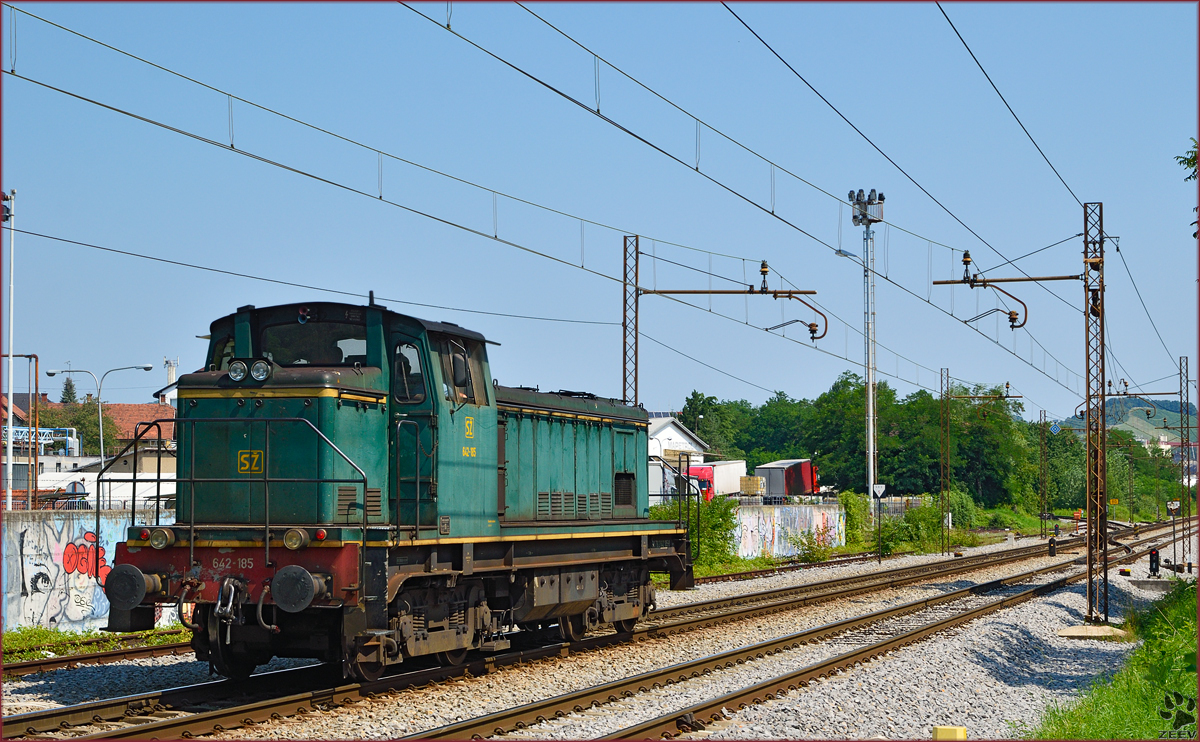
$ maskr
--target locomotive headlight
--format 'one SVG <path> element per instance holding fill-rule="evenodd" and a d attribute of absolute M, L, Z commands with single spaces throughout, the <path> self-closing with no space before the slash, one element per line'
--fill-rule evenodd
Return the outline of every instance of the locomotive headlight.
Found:
<path fill-rule="evenodd" d="M 150 534 L 149 542 L 152 547 L 156 549 L 162 549 L 170 546 L 175 543 L 175 535 L 173 530 L 164 528 L 156 528 Z"/>
<path fill-rule="evenodd" d="M 310 542 L 310 538 L 306 530 L 293 528 L 288 530 L 284 535 L 283 542 L 286 548 L 293 551 L 301 549 L 307 546 Z"/>
<path fill-rule="evenodd" d="M 238 382 L 242 381 L 247 376 L 247 367 L 245 363 L 239 360 L 231 363 L 228 370 L 228 375 L 233 381 Z"/>
<path fill-rule="evenodd" d="M 271 371 L 271 366 L 265 360 L 256 360 L 250 368 L 250 374 L 253 379 L 260 382 L 268 378 Z"/>

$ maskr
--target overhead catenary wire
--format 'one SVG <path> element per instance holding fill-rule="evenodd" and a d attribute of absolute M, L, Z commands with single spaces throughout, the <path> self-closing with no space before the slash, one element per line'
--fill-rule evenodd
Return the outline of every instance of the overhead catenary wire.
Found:
<path fill-rule="evenodd" d="M 26 230 L 12 229 L 16 233 L 110 253 L 186 268 L 302 289 L 357 298 L 367 298 L 368 294 L 331 288 L 214 267 L 104 246 Z M 377 295 L 377 300 L 406 305 L 483 315 L 539 321 L 604 326 L 620 326 L 621 322 L 612 322 L 555 317 L 547 317 L 482 310 L 419 302 Z M 3 229 L 11 229 L 6 224 Z"/>
<path fill-rule="evenodd" d="M 778 214 L 771 214 L 768 208 L 705 172 L 697 170 L 680 158 L 607 116 L 592 110 L 589 106 L 512 62 L 487 49 L 478 43 L 454 31 L 447 30 L 458 39 L 577 106 L 584 111 L 597 117 L 675 162 L 686 167 L 712 183 L 832 251 L 837 251 L 833 246 L 794 223 Z M 953 315 L 910 289 L 876 271 L 870 270 L 879 278 L 895 286 L 911 296 L 949 316 Z M 403 6 L 440 29 L 446 30 L 434 20 L 403 2 L 399 2 Z M 1007 352 L 1049 378 L 1053 378 L 1009 349 L 1001 347 Z M 1050 293 L 1076 311 L 1082 311 L 1052 292 Z M 1075 391 L 1055 378 L 1056 383 L 1071 391 Z M 986 334 L 972 328 L 976 332 L 986 338 Z"/>
<path fill-rule="evenodd" d="M 731 136 L 716 128 L 712 124 L 689 111 L 641 81 L 532 10 L 518 0 L 516 4 L 535 18 L 587 53 L 650 94 L 696 122 L 698 133 L 700 125 L 742 150 L 758 158 L 771 167 L 771 191 L 772 197 L 770 211 L 774 213 L 775 170 L 779 170 L 824 195 L 845 206 L 845 201 L 793 172 Z M 893 223 L 881 220 L 885 224 L 889 224 L 897 229 L 920 239 L 929 239 Z M 934 244 L 960 254 L 963 250 L 937 241 L 929 240 Z M 420 15 L 424 15 L 410 6 L 404 5 Z M 698 155 L 697 162 L 693 169 L 698 169 Z"/>
<path fill-rule="evenodd" d="M 1173 363 L 1177 359 L 1169 350 L 1141 294 L 1136 282 L 1130 270 L 1123 253 L 1120 248 L 1119 243 L 1116 243 L 1116 251 L 1121 260 L 1141 305 L 1164 350 Z"/>
<path fill-rule="evenodd" d="M 496 191 L 485 186 L 480 185 L 435 169 L 424 166 L 418 163 L 383 152 L 378 149 L 341 135 L 317 126 L 308 123 L 294 117 L 293 117 L 257 103 L 253 102 L 219 89 L 183 74 L 149 61 L 125 51 L 111 45 L 105 43 L 61 25 L 29 13 L 27 11 L 21 10 L 21 12 L 32 17 L 72 34 L 109 49 L 156 68 L 163 71 L 181 78 L 200 86 L 213 91 L 218 92 L 226 96 L 231 102 L 235 99 L 246 104 L 273 114 L 285 119 L 317 131 L 321 132 L 338 139 L 355 145 L 371 151 L 377 153 L 381 161 L 384 156 L 390 157 L 404 163 L 450 179 L 459 182 L 487 191 L 493 196 L 493 238 L 498 238 L 498 233 L 497 222 L 498 218 L 495 200 L 498 193 L 517 202 L 523 203 L 538 208 L 547 210 L 547 211 L 572 218 L 576 218 L 580 219 L 581 225 L 581 259 L 580 264 L 583 265 L 583 253 L 582 232 L 584 223 L 590 223 L 609 229 L 616 231 L 621 231 L 628 232 L 633 230 L 619 230 L 616 227 L 591 220 L 584 219 L 580 217 L 548 207 L 523 199 Z M 666 240 L 657 240 L 665 243 L 666 244 L 678 247 L 685 249 L 707 254 L 711 257 L 713 255 L 735 259 L 746 260 L 746 258 L 742 257 L 723 254 L 714 251 L 706 250 L 676 243 Z M 379 192 L 378 196 L 382 201 L 382 182 L 379 183 Z M 906 288 L 901 287 L 907 292 L 916 296 L 915 294 Z M 838 198 L 839 204 L 839 213 L 843 202 Z M 462 39 L 466 42 L 474 44 L 468 40 Z M 605 64 L 613 65 L 605 60 Z M 616 70 L 624 75 L 624 71 Z M 382 173 L 380 173 L 380 182 L 382 178 Z M 231 132 L 231 145 L 232 143 L 232 130 Z M 927 303 L 933 304 L 926 299 Z M 840 230 L 840 219 L 839 221 L 839 232 Z M 740 143 L 734 142 L 740 146 Z M 393 201 L 393 205 L 397 205 Z M 508 243 L 512 245 L 516 243 Z M 597 54 L 597 59 L 600 59 Z M 559 262 L 566 262 L 560 260 Z M 559 33 L 563 33 L 560 30 Z M 64 90 L 59 92 L 65 92 Z M 656 92 L 655 95 L 659 95 Z M 774 163 L 772 163 L 772 164 L 774 168 Z M 793 173 L 793 177 L 796 177 Z M 405 206 L 400 208 L 406 208 Z M 908 231 L 901 228 L 904 231 Z M 470 231 L 476 231 L 475 229 Z M 650 239 L 656 239 L 655 237 Z M 936 243 L 940 245 L 942 243 Z M 1043 370 L 1042 373 L 1046 373 Z M 641 85 L 640 81 L 638 84 Z M 721 136 L 726 136 L 722 134 Z M 839 317 L 839 321 L 841 321 Z"/>
<path fill-rule="evenodd" d="M 863 139 L 920 190 L 952 218 L 987 247 L 1003 259 L 1008 260 L 1006 256 L 969 226 L 910 175 L 843 114 L 808 81 L 726 3 L 722 2 L 723 6 L 767 49 Z M 1083 310 L 1071 303 L 1039 281 L 1033 281 L 1042 289 L 1076 311 L 1082 313 Z M 1033 278 L 1018 266 L 1018 270 L 1028 278 Z"/>
<path fill-rule="evenodd" d="M 1004 97 L 973 51 L 967 43 L 939 2 L 934 2 L 962 44 L 1010 113 L 1050 168 L 1080 207 L 1083 208 L 1083 203 L 1076 195 L 1049 159 Z"/>
<path fill-rule="evenodd" d="M 977 271 L 981 275 L 988 272 L 1031 256 L 1052 248 L 1076 238 L 1083 236 L 1083 233 L 1078 233 L 1020 256 L 1004 262 L 990 268 Z"/>
<path fill-rule="evenodd" d="M 55 91 L 101 107 L 120 113 L 124 114 L 151 124 L 157 125 L 177 133 L 183 134 L 204 142 L 218 146 L 229 151 L 225 146 L 207 139 L 207 138 L 196 135 L 177 128 L 169 126 L 145 117 L 140 116 L 124 110 L 105 104 L 99 102 L 55 87 L 39 81 L 17 75 L 14 76 L 27 81 Z M 485 236 L 500 242 L 517 248 L 561 263 L 565 265 L 571 265 L 574 267 L 571 263 L 547 254 L 531 249 L 508 240 L 499 239 L 495 233 L 491 235 L 486 235 L 485 233 L 460 225 L 449 220 L 443 219 L 427 213 L 416 210 L 393 201 L 387 201 L 383 199 L 378 199 L 389 203 L 389 205 L 395 206 L 419 215 L 425 216 L 441 222 L 445 224 L 469 231 L 473 233 L 478 234 L 481 236 Z M 239 150 L 231 150 L 236 151 L 240 154 L 245 154 L 250 157 L 265 163 L 274 165 L 293 172 L 310 177 L 322 182 L 342 188 L 346 190 L 361 194 L 362 195 L 369 195 L 354 188 L 314 175 L 283 164 L 275 162 L 266 158 L 250 153 L 243 152 Z M 291 117 L 289 117 L 284 114 L 278 114 L 278 112 L 272 111 L 271 112 L 281 116 L 284 118 L 295 121 L 309 127 L 320 130 L 332 136 L 348 141 L 352 141 L 333 133 L 305 123 Z M 706 253 L 710 255 L 719 255 L 726 257 L 745 260 L 745 258 L 740 258 L 737 256 L 724 255 L 713 251 L 697 250 L 699 252 Z M 594 271 L 585 269 L 587 272 L 616 281 L 616 278 Z M 482 186 L 472 183 L 471 185 L 488 191 L 494 194 L 497 192 Z M 688 249 L 695 249 L 688 246 L 681 245 L 663 240 L 663 242 Z M 588 220 L 583 220 L 611 229 L 615 229 L 613 227 Z M 514 197 L 514 200 L 519 201 L 543 208 L 536 204 Z M 468 183 L 468 181 L 463 181 L 450 175 L 441 173 L 438 173 L 453 179 L 458 180 L 461 182 Z M 379 150 L 357 143 L 355 143 L 365 148 L 370 149 L 375 152 L 379 152 Z M 895 284 L 896 285 L 908 293 L 912 294 L 912 292 L 905 287 Z M 264 108 L 246 100 L 247 104 L 258 107 Z M 834 357 L 841 357 L 828 353 L 822 349 L 821 352 L 825 353 Z M 572 218 L 577 218 L 572 215 L 565 214 L 565 212 L 556 212 L 568 216 L 572 216 Z M 856 364 L 858 363 L 850 359 L 842 359 Z M 211 87 L 204 84 L 205 83 L 196 83 L 207 87 Z M 153 63 L 147 63 L 157 67 L 159 65 L 153 65 Z M 912 383 L 914 383 L 908 380 L 900 379 Z M 106 46 L 102 42 L 96 42 Z M 424 166 L 416 165 L 420 168 Z M 798 342 L 790 338 L 787 339 Z M 120 53 L 127 54 L 124 51 Z M 179 73 L 171 73 L 175 75 Z M 399 160 L 403 158 L 395 158 Z M 377 194 L 374 198 L 378 198 Z M 187 77 L 185 76 L 179 75 L 182 77 Z M 244 100 L 239 98 L 238 98 L 238 100 Z M 493 225 L 495 228 L 495 221 Z M 56 23 L 51 25 L 57 25 Z M 386 153 L 380 153 L 381 155 Z M 504 194 L 507 198 L 507 194 Z M 821 244 L 825 244 L 822 241 Z M 938 308 L 941 311 L 945 311 Z M 898 375 L 897 378 L 901 378 Z M 927 386 L 922 388 L 928 388 Z M 271 110 L 269 109 L 264 109 L 265 110 Z M 494 232 L 496 231 L 494 227 Z M 914 363 L 914 365 L 919 365 Z M 839 321 L 841 321 L 839 317 Z"/>
<path fill-rule="evenodd" d="M 126 250 L 25 230 L 12 229 L 6 225 L 1 228 L 29 236 L 96 250 L 102 252 L 237 278 L 256 281 L 355 298 L 368 298 L 367 294 L 304 283 L 165 258 L 158 256 Z M 602 326 L 620 326 L 621 323 L 556 317 L 548 317 L 483 310 L 398 299 L 381 295 L 376 297 L 378 301 L 473 314 L 537 321 Z M 644 333 L 638 334 L 669 350 L 710 369 L 743 383 L 769 393 L 774 393 L 779 390 L 767 388 L 693 357 Z"/>
<path fill-rule="evenodd" d="M 213 146 L 223 151 L 240 155 L 342 189 L 432 220 L 529 253 L 619 284 L 622 280 L 595 270 L 576 265 L 571 262 L 455 222 L 387 199 L 383 199 L 361 190 L 273 160 L 253 153 L 245 149 L 232 149 L 222 143 L 182 129 L 56 87 L 40 81 L 11 73 L 5 73 L 16 78 L 65 95 L 164 129 Z M 784 337 L 789 341 L 856 365 L 861 365 L 861 362 L 839 356 L 823 349 Z M 703 311 L 709 311 L 675 297 L 664 296 L 669 300 Z M 739 324 L 747 324 L 719 312 L 709 312 Z M 915 383 L 910 380 L 899 378 L 907 383 Z"/>
<path fill-rule="evenodd" d="M 1049 167 L 1079 206 L 1084 207 L 1082 202 L 1053 164 L 1008 102 L 946 12 L 938 1 L 936 5 L 951 28 L 1014 119 Z M 1171 353 L 1160 333 L 1154 320 L 1147 307 L 1118 244 L 1116 250 L 1121 259 L 1127 274 L 1150 323 L 1168 356 L 1173 362 L 1175 358 Z"/>
<path fill-rule="evenodd" d="M 389 152 L 232 93 L 62 25 L 6 3 L 0 3 L 15 13 L 20 13 L 173 76 L 226 97 L 229 102 L 229 124 L 231 147 L 232 143 L 232 103 L 237 102 L 276 116 L 293 123 L 371 152 L 440 177 L 487 192 L 494 197 L 501 196 L 512 201 L 551 213 L 617 232 L 632 234 L 636 233 L 664 244 L 686 250 L 733 259 L 744 259 L 745 256 L 732 255 L 654 237 L 640 231 L 593 220 L 523 198 L 446 172 Z M 382 163 L 380 163 L 379 188 L 382 199 Z"/>

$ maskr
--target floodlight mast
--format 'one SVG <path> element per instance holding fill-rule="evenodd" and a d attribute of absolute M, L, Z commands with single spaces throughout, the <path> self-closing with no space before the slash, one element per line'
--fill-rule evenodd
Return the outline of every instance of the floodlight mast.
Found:
<path fill-rule="evenodd" d="M 875 321 L 874 246 L 874 232 L 871 228 L 872 224 L 883 220 L 884 193 L 871 189 L 865 196 L 863 189 L 856 191 L 851 190 L 848 194 L 848 201 L 851 207 L 853 225 L 864 227 L 862 263 L 864 278 L 864 359 L 866 407 L 865 413 L 866 439 L 866 491 L 873 494 L 877 473 L 876 430 L 877 426 L 875 369 L 876 365 Z M 839 250 L 838 255 L 846 257 L 854 257 L 849 253 Z"/>

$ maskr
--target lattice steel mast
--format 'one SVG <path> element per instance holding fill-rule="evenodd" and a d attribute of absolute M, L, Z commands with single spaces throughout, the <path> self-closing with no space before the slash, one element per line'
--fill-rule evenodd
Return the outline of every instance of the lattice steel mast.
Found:
<path fill-rule="evenodd" d="M 1084 207 L 1084 262 L 1086 382 L 1085 419 L 1087 521 L 1086 525 L 1087 607 L 1086 622 L 1108 622 L 1106 456 L 1106 397 L 1105 393 L 1106 355 L 1104 328 L 1104 246 L 1103 211 L 1101 203 L 1086 203 Z"/>
<path fill-rule="evenodd" d="M 760 266 L 761 286 L 747 285 L 744 290 L 697 289 L 675 290 L 643 289 L 638 286 L 639 270 L 639 239 L 637 235 L 624 236 L 623 306 L 623 361 L 622 390 L 623 400 L 629 404 L 638 404 L 638 328 L 639 300 L 641 295 L 763 295 L 778 299 L 793 299 L 799 301 L 822 318 L 824 326 L 818 335 L 818 324 L 814 322 L 805 323 L 813 341 L 823 338 L 828 331 L 828 320 L 822 312 L 800 296 L 817 294 L 816 290 L 770 290 L 767 284 L 769 268 L 765 259 Z M 793 320 L 765 329 L 770 331 L 801 320 Z"/>

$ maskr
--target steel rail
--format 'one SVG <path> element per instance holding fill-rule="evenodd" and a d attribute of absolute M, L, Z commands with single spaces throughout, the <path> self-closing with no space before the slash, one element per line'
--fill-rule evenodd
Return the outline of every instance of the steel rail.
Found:
<path fill-rule="evenodd" d="M 670 738 L 681 733 L 702 729 L 709 723 L 725 718 L 721 708 L 739 709 L 784 695 L 807 685 L 813 680 L 830 678 L 835 672 L 881 657 L 887 653 L 923 640 L 945 629 L 963 624 L 987 614 L 1054 591 L 1087 577 L 1086 570 L 1073 575 L 1065 576 L 996 601 L 926 625 L 884 640 L 755 684 L 605 735 L 598 739 L 647 739 Z M 1149 553 L 1150 549 L 1108 560 L 1110 564 L 1134 561 Z"/>
<path fill-rule="evenodd" d="M 838 621 L 762 642 L 540 701 L 406 736 L 400 739 L 475 739 L 509 733 L 546 720 L 625 698 L 668 684 L 685 681 L 774 654 L 825 640 L 837 634 L 975 594 L 984 594 L 1002 586 L 1023 581 L 1044 573 L 1070 568 L 1074 559 L 1037 569 Z"/>
<path fill-rule="evenodd" d="M 226 679 L 183 688 L 5 717 L 2 734 L 5 738 L 42 733 L 102 722 L 127 722 L 127 726 L 107 729 L 71 739 L 180 738 L 253 724 L 286 715 L 317 712 L 330 706 L 370 698 L 380 693 L 425 685 L 459 677 L 489 674 L 499 668 L 600 649 L 629 641 L 629 634 L 609 634 L 570 644 L 560 643 L 475 659 L 461 666 L 420 669 L 367 683 L 343 685 L 318 691 L 299 690 L 288 693 L 293 687 L 307 685 L 329 671 L 324 665 L 252 676 L 255 687 L 272 686 L 275 693 L 283 691 L 285 695 L 237 706 L 177 716 L 182 710 L 244 693 L 247 686 Z M 718 622 L 720 617 L 704 616 L 682 620 L 675 626 L 651 626 L 635 629 L 634 636 L 662 636 Z M 788 609 L 785 603 L 749 607 L 729 614 L 727 620 Z M 958 572 L 979 569 L 979 565 L 951 560 Z M 1028 552 L 1029 548 L 1002 552 L 1001 563 L 1014 560 L 1013 551 Z M 816 596 L 793 602 L 793 607 Z"/>
<path fill-rule="evenodd" d="M 1072 559 L 934 596 L 856 616 L 744 647 L 558 696 L 449 725 L 412 734 L 400 739 L 476 739 L 510 733 L 547 720 L 619 700 L 668 684 L 690 680 L 713 672 L 808 644 L 823 641 L 837 634 L 973 595 L 985 594 L 1001 587 L 1022 582 L 1043 574 L 1071 568 L 1076 562 Z M 1149 537 L 1138 544 L 1159 540 Z"/>
<path fill-rule="evenodd" d="M 124 660 L 139 659 L 186 654 L 193 652 L 190 642 L 178 642 L 165 644 L 130 647 L 122 647 L 105 651 L 72 655 L 62 655 L 6 664 L 3 665 L 3 675 L 7 677 L 20 676 L 59 669 L 66 669 L 84 665 L 107 664 Z"/>
<path fill-rule="evenodd" d="M 863 591 L 904 584 L 910 581 L 948 575 L 1032 557 L 1048 550 L 1045 544 L 1031 546 L 910 566 L 796 585 L 730 597 L 684 604 L 654 611 L 648 616 L 649 620 L 665 619 L 697 612 L 713 610 L 782 598 L 805 593 L 813 593 L 847 586 Z M 1058 548 L 1068 549 L 1080 547 L 1082 538 L 1071 538 L 1058 544 Z"/>

